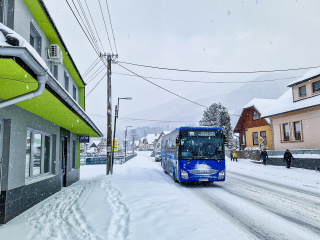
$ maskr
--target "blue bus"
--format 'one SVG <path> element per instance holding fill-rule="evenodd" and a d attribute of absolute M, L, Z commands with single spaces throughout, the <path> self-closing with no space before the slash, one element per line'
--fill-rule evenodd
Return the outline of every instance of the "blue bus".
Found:
<path fill-rule="evenodd" d="M 225 154 L 224 145 L 226 142 L 226 138 L 221 127 L 181 127 L 162 137 L 161 149 L 162 167 L 165 173 L 170 174 L 176 182 L 204 182 L 225 181 Z"/>

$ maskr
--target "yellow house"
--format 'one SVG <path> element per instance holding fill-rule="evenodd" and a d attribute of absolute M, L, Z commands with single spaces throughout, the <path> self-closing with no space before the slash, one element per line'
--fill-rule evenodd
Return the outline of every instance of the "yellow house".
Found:
<path fill-rule="evenodd" d="M 271 102 L 276 101 L 273 99 L 259 99 L 255 98 L 248 103 L 244 108 L 234 130 L 235 133 L 239 133 L 240 146 L 240 150 L 244 150 L 246 148 L 267 148 L 272 150 L 272 137 L 269 119 L 265 119 L 261 118 L 262 111 L 268 106 L 269 106 Z"/>

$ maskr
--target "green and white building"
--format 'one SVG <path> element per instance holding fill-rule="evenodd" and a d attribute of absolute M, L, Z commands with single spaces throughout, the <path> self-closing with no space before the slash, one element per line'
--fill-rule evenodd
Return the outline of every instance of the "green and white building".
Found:
<path fill-rule="evenodd" d="M 82 135 L 87 135 L 91 137 L 101 137 L 102 134 L 85 112 L 85 84 L 42 0 L 0 0 L 0 158 L 0 224 L 4 224 L 18 215 L 41 201 L 80 179 L 80 144 L 77 138 Z"/>

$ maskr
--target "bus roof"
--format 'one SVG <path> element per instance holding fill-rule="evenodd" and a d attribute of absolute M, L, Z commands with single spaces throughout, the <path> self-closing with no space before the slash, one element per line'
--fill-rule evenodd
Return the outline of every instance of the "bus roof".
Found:
<path fill-rule="evenodd" d="M 194 129 L 208 129 L 206 130 L 210 129 L 223 130 L 221 127 L 217 127 L 203 126 L 197 126 L 195 127 L 183 127 L 177 128 L 171 131 L 170 133 L 166 134 L 167 135 L 172 133 L 178 130 L 187 129 L 191 130 Z"/>

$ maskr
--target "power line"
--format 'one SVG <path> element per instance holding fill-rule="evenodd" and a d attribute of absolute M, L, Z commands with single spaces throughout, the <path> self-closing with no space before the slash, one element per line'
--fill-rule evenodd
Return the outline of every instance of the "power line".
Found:
<path fill-rule="evenodd" d="M 197 83 L 216 84 L 223 84 L 246 83 L 266 82 L 268 82 L 282 80 L 286 80 L 296 78 L 302 77 L 300 76 L 290 77 L 286 78 L 276 79 L 263 80 L 257 81 L 259 80 L 245 81 L 207 81 L 189 80 L 175 79 L 163 78 L 151 77 L 143 76 L 146 78 L 158 80 L 170 81 L 177 82 L 193 83 Z M 126 76 L 137 77 L 136 75 L 122 73 L 112 72 L 114 74 L 122 75 Z"/>
<path fill-rule="evenodd" d="M 72 12 L 72 13 L 76 19 L 83 32 L 91 45 L 94 50 L 97 54 L 99 57 L 99 54 L 97 50 L 93 45 L 93 44 L 89 38 L 87 34 L 83 28 L 79 20 L 75 14 L 75 13 L 72 8 L 68 1 L 69 0 L 66 0 L 67 3 L 69 7 Z"/>
<path fill-rule="evenodd" d="M 96 63 L 99 58 L 98 56 L 94 61 L 88 68 L 84 73 L 83 76 L 84 77 L 92 71 L 95 66 L 97 66 L 97 64 Z"/>
<path fill-rule="evenodd" d="M 111 17 L 108 5 L 108 0 L 106 0 L 107 9 L 108 11 L 109 19 L 111 27 L 113 38 L 116 51 L 117 54 L 118 52 L 115 39 L 113 28 L 111 20 Z"/>
<path fill-rule="evenodd" d="M 105 51 L 103 45 L 97 30 L 94 22 L 89 8 L 86 0 L 85 1 L 85 2 L 87 9 L 89 13 L 89 15 L 93 24 L 94 28 L 99 40 L 101 46 L 103 50 L 104 53 Z"/>
<path fill-rule="evenodd" d="M 98 46 L 97 47 L 97 42 L 94 38 L 90 33 L 90 32 L 87 27 L 77 7 L 75 3 L 74 4 L 74 0 L 72 0 L 72 2 L 74 6 L 74 7 L 76 10 L 82 22 L 82 23 L 87 31 L 87 32 L 96 48 L 98 51 L 99 53 L 100 51 L 100 50 Z"/>
<path fill-rule="evenodd" d="M 89 77 L 88 78 L 86 81 L 87 85 L 89 83 L 96 77 L 104 70 L 105 70 L 104 67 L 104 65 L 102 65 Z"/>
<path fill-rule="evenodd" d="M 106 72 L 99 81 L 91 90 L 87 95 L 86 93 L 86 97 L 88 97 L 90 94 L 99 84 L 107 74 Z"/>
<path fill-rule="evenodd" d="M 100 8 L 100 9 L 102 16 L 104 24 L 108 39 L 112 54 L 113 54 L 113 50 L 110 40 L 106 24 L 104 16 L 101 5 L 100 0 L 98 0 Z"/>
<path fill-rule="evenodd" d="M 99 51 L 100 53 L 101 51 L 101 50 L 97 42 L 97 40 L 93 31 L 91 25 L 88 20 L 86 12 L 85 12 L 83 7 L 80 1 L 81 0 L 77 0 L 78 2 L 78 4 L 85 20 L 88 27 L 90 31 L 91 35 L 92 36 L 97 48 Z"/>
<path fill-rule="evenodd" d="M 115 63 L 121 63 L 136 66 L 150 68 L 158 69 L 163 70 L 176 71 L 187 72 L 200 73 L 227 74 L 246 74 L 261 73 L 280 72 L 292 71 L 303 70 L 318 68 L 320 67 L 320 66 L 308 67 L 296 68 L 288 69 L 268 70 L 247 71 L 217 71 L 197 70 L 179 69 L 173 68 L 159 67 L 155 66 L 145 65 L 133 63 L 118 61 Z"/>
<path fill-rule="evenodd" d="M 171 91 L 160 86 L 145 78 L 132 71 L 116 62 L 117 64 L 118 65 L 123 68 L 139 77 L 152 84 L 174 95 L 187 101 L 202 107 L 207 108 L 207 106 L 201 104 L 186 98 Z"/>

